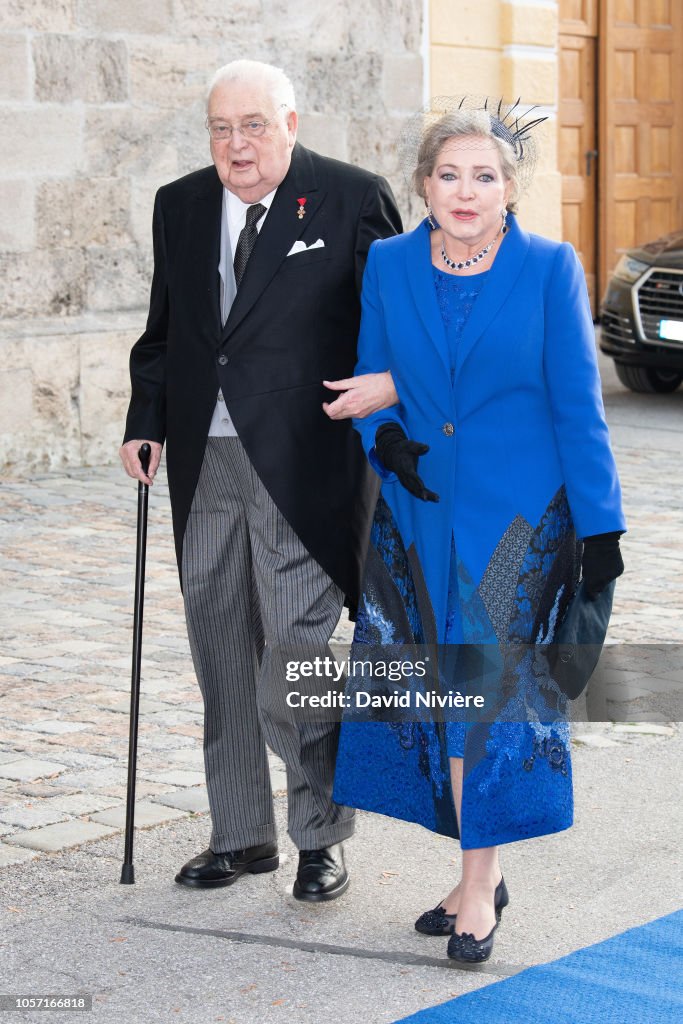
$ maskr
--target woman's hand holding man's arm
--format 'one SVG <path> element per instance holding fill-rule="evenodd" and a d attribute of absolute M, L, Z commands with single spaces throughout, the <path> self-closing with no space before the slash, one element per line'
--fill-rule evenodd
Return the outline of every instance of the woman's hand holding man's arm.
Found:
<path fill-rule="evenodd" d="M 378 373 L 369 373 L 336 381 L 323 381 L 324 386 L 329 390 L 342 392 L 334 401 L 323 403 L 323 409 L 331 420 L 340 420 L 350 418 L 360 419 L 398 403 L 398 397 L 390 370 Z"/>

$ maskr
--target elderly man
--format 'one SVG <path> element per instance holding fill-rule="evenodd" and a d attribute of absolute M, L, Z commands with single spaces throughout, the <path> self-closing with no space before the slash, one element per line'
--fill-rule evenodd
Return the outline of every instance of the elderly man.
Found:
<path fill-rule="evenodd" d="M 293 895 L 311 901 L 335 899 L 349 886 L 341 844 L 353 831 L 353 809 L 335 804 L 331 797 L 338 728 L 333 722 L 292 721 L 283 712 L 286 683 L 273 653 L 288 643 L 324 653 L 345 599 L 352 608 L 358 596 L 360 568 L 375 496 L 374 482 L 347 415 L 368 413 L 396 399 L 388 375 L 379 374 L 351 383 L 359 322 L 361 278 L 371 242 L 401 231 L 400 218 L 387 181 L 366 171 L 317 155 L 296 142 L 297 119 L 293 87 L 282 71 L 269 65 L 240 59 L 218 70 L 209 89 L 207 120 L 213 164 L 159 189 L 153 215 L 154 271 L 147 328 L 131 352 L 132 394 L 121 457 L 128 475 L 151 484 L 165 443 L 175 538 L 192 655 L 205 706 L 205 765 L 212 823 L 209 848 L 182 867 L 175 881 L 198 888 L 231 885 L 241 874 L 273 871 L 279 864 L 266 743 L 286 762 L 288 787 L 288 832 L 300 852 Z M 144 440 L 153 448 L 148 476 L 144 473 L 137 454 Z"/>

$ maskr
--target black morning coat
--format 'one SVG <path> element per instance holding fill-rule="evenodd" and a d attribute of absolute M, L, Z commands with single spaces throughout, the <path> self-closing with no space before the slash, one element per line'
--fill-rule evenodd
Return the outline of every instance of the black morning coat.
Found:
<path fill-rule="evenodd" d="M 220 386 L 239 436 L 259 477 L 312 556 L 343 590 L 351 607 L 357 604 L 362 563 L 378 486 L 350 420 L 330 421 L 321 404 L 336 397 L 320 383 L 353 375 L 360 318 L 361 280 L 372 240 L 402 232 L 402 225 L 391 189 L 384 179 L 359 168 L 318 155 L 296 143 L 290 166 L 268 212 L 224 328 L 220 323 L 218 270 L 223 187 L 213 165 L 161 187 L 156 196 L 153 221 L 154 267 L 148 322 L 130 357 L 132 392 L 124 438 L 165 442 L 177 559 L 181 566 L 183 538 Z M 296 241 L 325 245 L 288 255 Z"/>

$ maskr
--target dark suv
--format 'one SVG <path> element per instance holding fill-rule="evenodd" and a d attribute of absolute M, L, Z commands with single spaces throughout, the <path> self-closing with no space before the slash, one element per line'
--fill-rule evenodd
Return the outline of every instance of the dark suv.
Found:
<path fill-rule="evenodd" d="M 601 334 L 600 349 L 614 359 L 616 372 L 621 382 L 635 392 L 674 392 L 683 379 L 683 230 L 640 247 L 630 249 L 621 257 L 607 288 L 600 311 Z"/>

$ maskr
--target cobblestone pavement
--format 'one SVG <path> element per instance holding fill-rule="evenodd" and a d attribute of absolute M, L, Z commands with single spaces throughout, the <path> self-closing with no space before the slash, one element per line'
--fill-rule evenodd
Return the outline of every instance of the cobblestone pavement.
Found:
<path fill-rule="evenodd" d="M 136 487 L 116 465 L 93 469 L 78 469 L 2 479 L 0 571 L 0 692 L 4 701 L 0 742 L 0 866 L 17 863 L 120 832 L 124 826 L 136 506 Z M 634 643 L 683 642 L 683 501 L 679 476 L 683 396 L 636 396 L 619 389 L 606 366 L 605 395 L 615 451 L 622 478 L 630 529 L 622 544 L 628 573 L 619 581 L 610 638 Z M 207 812 L 201 744 L 202 709 L 189 655 L 173 551 L 167 487 L 163 473 L 150 492 L 150 507 L 136 825 L 149 826 Z M 669 737 L 674 727 L 666 724 L 585 727 L 575 741 L 597 746 L 639 743 L 639 733 Z M 284 766 L 272 759 L 274 791 L 285 789 Z M 348 641 L 349 624 L 341 622 L 334 639 Z"/>

